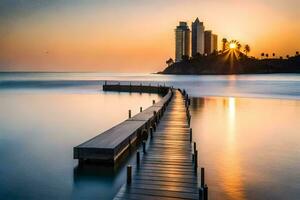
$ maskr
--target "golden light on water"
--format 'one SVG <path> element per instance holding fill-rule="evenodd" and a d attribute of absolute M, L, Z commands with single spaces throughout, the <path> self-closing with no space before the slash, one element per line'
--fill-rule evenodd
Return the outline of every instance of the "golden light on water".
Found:
<path fill-rule="evenodd" d="M 242 200 L 246 199 L 243 190 L 239 189 L 244 187 L 243 184 L 241 171 L 240 160 L 240 155 L 236 148 L 236 110 L 236 98 L 230 97 L 225 99 L 225 112 L 227 112 L 227 139 L 224 151 L 224 155 L 221 161 L 222 164 L 226 170 L 222 170 L 220 173 L 221 177 L 226 184 L 223 185 L 223 188 L 226 194 L 229 199 L 238 200 Z"/>

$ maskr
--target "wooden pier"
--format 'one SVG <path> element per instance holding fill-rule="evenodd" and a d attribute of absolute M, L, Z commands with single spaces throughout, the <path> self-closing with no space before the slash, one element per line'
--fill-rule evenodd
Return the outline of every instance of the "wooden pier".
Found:
<path fill-rule="evenodd" d="M 143 152 L 136 151 L 136 164 L 127 166 L 127 180 L 116 195 L 114 200 L 162 200 L 195 199 L 208 200 L 208 189 L 204 181 L 204 168 L 201 168 L 201 184 L 198 184 L 198 154 L 196 144 L 192 142 L 192 130 L 190 127 L 191 116 L 189 110 L 190 101 L 185 91 L 178 90 L 171 88 L 159 86 L 125 85 L 109 85 L 105 84 L 102 89 L 106 91 L 131 92 L 153 92 L 161 94 L 165 96 L 157 103 L 153 102 L 152 106 L 132 117 L 130 111 L 128 120 L 121 123 L 90 140 L 74 148 L 74 158 L 81 160 L 79 161 L 92 160 L 96 160 L 113 164 L 117 162 L 127 149 L 136 144 L 142 143 L 143 147 Z"/>
<path fill-rule="evenodd" d="M 178 91 L 174 90 L 174 95 L 171 101 L 159 123 L 156 132 L 153 133 L 149 140 L 148 148 L 144 150 L 142 159 L 140 159 L 140 152 L 137 153 L 137 162 L 135 166 L 128 166 L 127 171 L 127 183 L 123 185 L 113 200 L 126 200 L 130 199 L 139 200 L 165 200 L 188 199 L 207 199 L 207 187 L 204 183 L 204 170 L 202 167 L 201 171 L 203 178 L 201 185 L 203 187 L 198 187 L 197 174 L 197 147 L 191 143 L 192 139 L 192 129 L 190 129 L 190 116 L 187 104 L 190 101 Z"/>
<path fill-rule="evenodd" d="M 89 162 L 87 161 L 105 163 L 114 165 L 115 164 L 124 157 L 125 153 L 129 148 L 137 145 L 152 129 L 156 128 L 157 122 L 160 119 L 172 97 L 172 91 L 170 88 L 161 86 L 153 86 L 131 85 L 109 85 L 105 84 L 103 87 L 104 91 L 133 92 L 137 92 L 158 93 L 165 96 L 158 102 L 153 102 L 153 105 L 143 111 L 132 117 L 131 115 L 131 111 L 129 111 L 129 118 L 123 122 L 87 141 L 73 148 L 73 155 L 74 159 L 78 159 L 80 163 Z"/>

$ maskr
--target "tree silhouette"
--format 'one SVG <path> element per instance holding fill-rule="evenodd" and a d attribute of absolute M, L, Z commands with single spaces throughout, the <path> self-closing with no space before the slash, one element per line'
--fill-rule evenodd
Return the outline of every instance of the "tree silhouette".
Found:
<path fill-rule="evenodd" d="M 237 48 L 240 52 L 240 48 L 241 50 L 242 45 L 237 41 Z"/>
<path fill-rule="evenodd" d="M 286 57 L 288 60 L 290 56 L 288 55 L 286 55 Z"/>
<path fill-rule="evenodd" d="M 266 55 L 267 59 L 269 56 L 268 52 Z"/>
<path fill-rule="evenodd" d="M 187 55 L 183 55 L 182 58 L 183 61 L 188 61 L 189 60 L 189 56 Z"/>
<path fill-rule="evenodd" d="M 172 58 L 169 58 L 166 62 L 167 65 L 169 66 L 173 64 L 174 64 L 174 62 Z"/>
<path fill-rule="evenodd" d="M 300 55 L 299 54 L 299 51 L 296 51 L 296 56 Z"/>
<path fill-rule="evenodd" d="M 244 47 L 244 51 L 247 57 L 248 54 L 251 50 L 249 45 L 247 43 Z"/>
<path fill-rule="evenodd" d="M 261 53 L 261 54 L 262 59 L 265 55 L 264 53 Z"/>
<path fill-rule="evenodd" d="M 271 54 L 274 56 L 272 57 L 275 57 L 275 53 Z"/>
<path fill-rule="evenodd" d="M 224 52 L 226 50 L 228 41 L 226 38 L 223 38 L 222 41 L 222 51 Z"/>

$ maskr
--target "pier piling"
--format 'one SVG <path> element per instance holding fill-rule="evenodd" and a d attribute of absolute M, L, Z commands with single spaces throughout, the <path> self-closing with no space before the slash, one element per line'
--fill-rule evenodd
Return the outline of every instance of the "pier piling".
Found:
<path fill-rule="evenodd" d="M 132 180 L 132 167 L 133 166 L 129 165 L 127 167 L 127 184 L 131 184 Z"/>
<path fill-rule="evenodd" d="M 143 153 L 146 153 L 146 142 L 144 140 L 142 143 L 143 151 Z"/>
<path fill-rule="evenodd" d="M 140 152 L 138 150 L 136 154 L 136 160 L 138 166 L 140 163 Z"/>
<path fill-rule="evenodd" d="M 205 184 L 205 170 L 202 166 L 201 171 L 201 187 L 204 188 Z"/>

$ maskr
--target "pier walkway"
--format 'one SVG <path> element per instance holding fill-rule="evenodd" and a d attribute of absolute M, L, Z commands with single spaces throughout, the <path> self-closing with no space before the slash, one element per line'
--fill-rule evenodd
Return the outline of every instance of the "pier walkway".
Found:
<path fill-rule="evenodd" d="M 173 97 L 158 124 L 156 130 L 149 139 L 148 145 L 140 161 L 138 156 L 136 165 L 131 172 L 131 166 L 128 167 L 127 176 L 127 183 L 123 185 L 114 198 L 116 200 L 126 200 L 130 199 L 143 200 L 151 200 L 200 199 L 207 199 L 207 186 L 206 189 L 206 197 L 203 197 L 203 190 L 200 190 L 197 182 L 197 156 L 192 157 L 194 147 L 191 143 L 191 130 L 189 126 L 190 115 L 187 107 L 186 106 L 185 95 L 183 95 L 177 90 L 173 90 Z"/>

